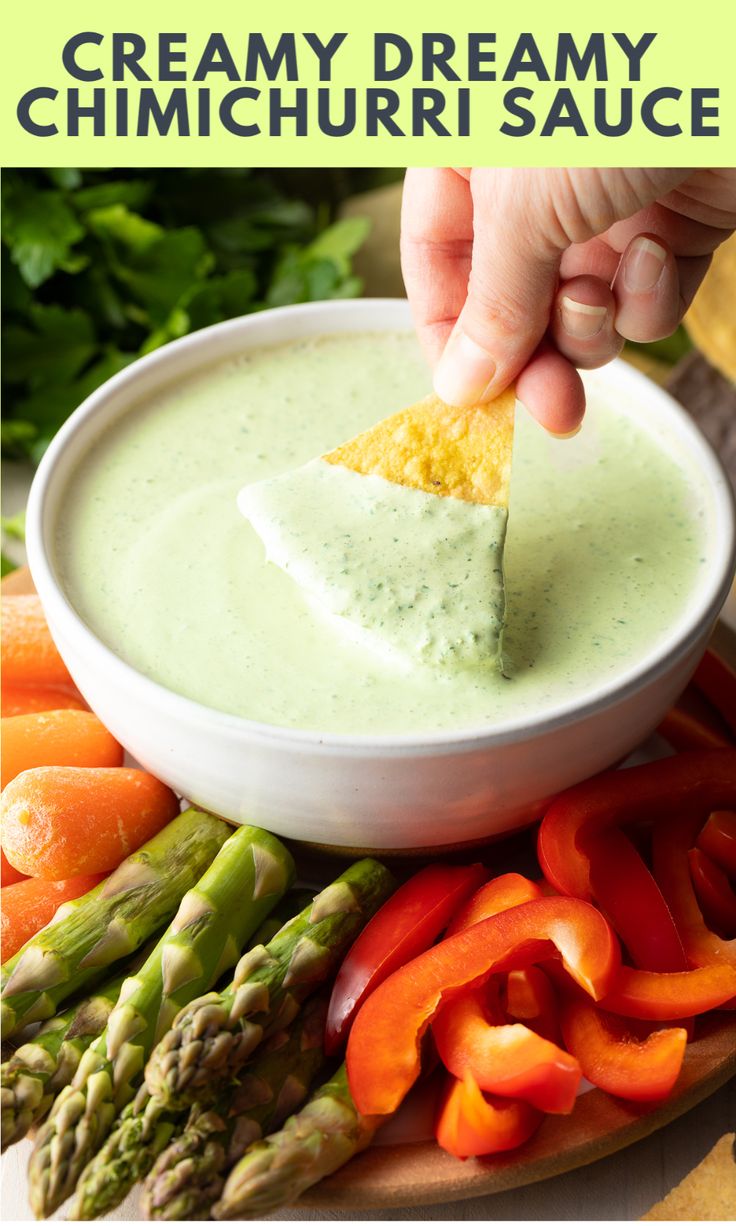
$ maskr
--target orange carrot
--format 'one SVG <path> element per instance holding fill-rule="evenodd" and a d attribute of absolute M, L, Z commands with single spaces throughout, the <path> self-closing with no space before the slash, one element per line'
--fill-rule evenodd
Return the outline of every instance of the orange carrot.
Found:
<path fill-rule="evenodd" d="M 7 859 L 0 847 L 0 867 L 1 871 L 0 880 L 0 885 L 3 887 L 9 886 L 26 879 L 26 874 L 20 872 L 13 867 Z"/>
<path fill-rule="evenodd" d="M 2 673 L 5 682 L 16 684 L 65 685 L 73 684 L 67 669 L 51 637 L 39 598 L 35 595 L 9 595 L 2 599 Z"/>
<path fill-rule="evenodd" d="M 3 598 L 10 595 L 24 595 L 35 594 L 36 590 L 28 565 L 22 565 L 5 575 L 0 582 L 0 588 Z"/>
<path fill-rule="evenodd" d="M 79 897 L 95 887 L 102 879 L 102 873 L 51 882 L 28 878 L 2 890 L 2 958 L 4 962 L 14 955 L 26 942 L 51 921 L 56 911 L 63 903 Z"/>
<path fill-rule="evenodd" d="M 150 838 L 175 816 L 179 808 L 177 798 L 169 788 L 142 770 L 123 768 L 84 768 L 47 766 L 26 771 L 9 784 L 2 795 L 2 843 L 7 856 L 16 869 L 47 880 L 55 880 L 83 873 L 111 871 L 127 856 Z"/>
<path fill-rule="evenodd" d="M 122 765 L 124 751 L 95 715 L 89 711 L 69 710 L 54 710 L 45 712 L 2 718 L 1 728 L 2 742 L 2 761 L 1 784 L 3 788 L 22 771 L 41 766 L 62 766 L 111 767 Z"/>
<path fill-rule="evenodd" d="M 0 713 L 5 717 L 64 709 L 87 710 L 86 705 L 80 694 L 75 690 L 65 687 L 45 686 L 3 685 L 0 703 Z"/>

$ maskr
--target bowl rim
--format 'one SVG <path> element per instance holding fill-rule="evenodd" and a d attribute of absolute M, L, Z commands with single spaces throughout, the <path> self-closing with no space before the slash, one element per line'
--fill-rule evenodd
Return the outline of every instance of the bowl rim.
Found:
<path fill-rule="evenodd" d="M 58 431 L 43 457 L 32 482 L 26 517 L 26 535 L 29 564 L 39 596 L 65 637 L 77 642 L 125 690 L 137 689 L 142 702 L 176 718 L 273 747 L 347 755 L 451 753 L 484 745 L 490 748 L 534 739 L 614 707 L 656 680 L 689 654 L 717 616 L 728 595 L 736 566 L 736 527 L 734 495 L 722 462 L 683 406 L 636 368 L 618 358 L 605 369 L 643 396 L 655 401 L 678 420 L 679 438 L 686 443 L 712 494 L 717 528 L 716 553 L 701 594 L 669 633 L 630 667 L 580 697 L 567 699 L 544 711 L 538 718 L 523 715 L 495 723 L 413 733 L 345 733 L 281 726 L 223 712 L 182 695 L 150 678 L 119 657 L 80 617 L 56 576 L 47 539 L 46 508 L 58 478 L 58 467 L 69 443 L 90 431 L 113 397 L 143 389 L 148 377 L 175 366 L 178 358 L 202 350 L 201 361 L 188 363 L 188 370 L 226 359 L 226 352 L 212 355 L 212 343 L 254 329 L 257 338 L 260 324 L 285 325 L 283 339 L 264 342 L 269 346 L 307 336 L 343 332 L 395 330 L 402 318 L 408 329 L 411 318 L 405 298 L 363 298 L 292 305 L 238 317 L 196 331 L 134 361 L 88 396 Z M 292 332 L 288 325 L 297 319 L 319 321 L 323 316 L 329 321 L 325 327 Z M 115 419 L 141 401 L 140 395 L 131 394 L 127 405 L 116 413 Z M 346 324 L 353 318 L 355 326 L 340 326 L 335 319 L 336 312 Z M 157 386 L 170 380 L 157 378 Z"/>

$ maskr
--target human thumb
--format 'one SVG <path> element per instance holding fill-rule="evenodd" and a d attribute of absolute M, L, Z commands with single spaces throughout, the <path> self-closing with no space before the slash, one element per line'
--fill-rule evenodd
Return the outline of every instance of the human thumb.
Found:
<path fill-rule="evenodd" d="M 533 180 L 514 170 L 472 171 L 471 175 L 474 233 L 467 299 L 434 372 L 434 386 L 438 395 L 448 403 L 463 406 L 490 400 L 512 382 L 526 364 L 547 329 L 558 280 L 562 250 L 546 238 L 543 200 L 533 190 Z"/>

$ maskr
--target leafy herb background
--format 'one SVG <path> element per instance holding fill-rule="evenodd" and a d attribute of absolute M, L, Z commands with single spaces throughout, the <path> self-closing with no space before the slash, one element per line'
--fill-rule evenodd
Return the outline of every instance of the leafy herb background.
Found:
<path fill-rule="evenodd" d="M 90 392 L 139 356 L 189 332 L 233 316 L 291 303 L 356 296 L 362 283 L 351 271 L 351 258 L 367 236 L 368 223 L 359 217 L 335 222 L 336 209 L 346 196 L 389 180 L 393 172 L 349 171 L 284 171 L 210 169 L 133 171 L 63 169 L 5 171 L 2 184 L 3 372 L 3 454 L 37 462 L 60 425 Z"/>

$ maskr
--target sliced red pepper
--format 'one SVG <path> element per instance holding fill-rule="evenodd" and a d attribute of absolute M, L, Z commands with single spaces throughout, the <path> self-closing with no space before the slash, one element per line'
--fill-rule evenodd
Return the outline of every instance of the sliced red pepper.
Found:
<path fill-rule="evenodd" d="M 693 682 L 719 712 L 728 725 L 732 733 L 736 737 L 736 672 L 719 656 L 709 648 L 705 653 L 693 676 Z"/>
<path fill-rule="evenodd" d="M 552 1043 L 559 1043 L 560 1033 L 557 998 L 549 978 L 541 968 L 534 966 L 511 971 L 506 977 L 502 999 L 502 1003 L 505 1014 L 511 1021 L 520 1021 Z"/>
<path fill-rule="evenodd" d="M 599 1002 L 607 1011 L 628 1017 L 659 1021 L 690 1018 L 726 1004 L 736 995 L 736 968 L 723 962 L 683 972 L 663 973 L 639 970 L 625 965 L 620 967 L 611 991 Z"/>
<path fill-rule="evenodd" d="M 458 912 L 447 928 L 447 936 L 453 935 L 472 925 L 511 908 L 536 899 L 542 896 L 541 890 L 533 881 L 517 873 L 510 872 L 496 877 L 479 888 Z"/>
<path fill-rule="evenodd" d="M 702 823 L 702 817 L 687 814 L 673 817 L 669 822 L 660 822 L 653 830 L 652 849 L 655 876 L 673 915 L 690 965 L 696 967 L 721 962 L 728 962 L 736 968 L 736 940 L 727 940 L 712 932 L 703 918 L 693 886 L 687 853 L 694 845 Z"/>
<path fill-rule="evenodd" d="M 450 1073 L 461 1079 L 469 1072 L 483 1091 L 521 1099 L 546 1112 L 565 1115 L 572 1110 L 581 1078 L 580 1064 L 573 1056 L 522 1024 L 506 1024 L 499 1002 L 497 986 L 491 985 L 489 989 L 480 989 L 460 995 L 443 1006 L 434 1019 L 432 1031 L 440 1058 Z"/>
<path fill-rule="evenodd" d="M 561 893 L 588 900 L 592 898 L 589 857 L 583 843 L 586 836 L 609 827 L 645 819 L 654 821 L 683 813 L 698 813 L 702 822 L 712 809 L 736 807 L 736 749 L 686 753 L 637 767 L 606 772 L 563 793 L 552 803 L 539 828 L 538 857 L 545 876 Z"/>
<path fill-rule="evenodd" d="M 556 1042 L 560 1035 L 557 1014 L 557 1003 L 553 988 L 543 971 L 534 966 L 510 972 L 505 981 L 504 1011 L 514 1019 L 523 1022 L 552 1042 Z M 510 872 L 500 875 L 484 885 L 470 898 L 448 927 L 446 936 L 450 936 L 474 924 L 513 907 L 554 893 L 543 878 L 537 883 L 517 873 Z"/>
<path fill-rule="evenodd" d="M 642 969 L 661 971 L 686 970 L 688 965 L 683 945 L 671 913 L 656 881 L 629 837 L 620 829 L 611 827 L 579 841 L 589 856 L 591 889 L 594 896 L 626 947 L 634 963 Z"/>
<path fill-rule="evenodd" d="M 575 996 L 563 1001 L 561 1012 L 562 1031 L 567 1048 L 579 1061 L 584 1075 L 592 1084 L 609 1093 L 632 1101 L 643 1102 L 654 1101 L 667 1097 L 675 1085 L 681 1069 L 688 1037 L 687 1029 L 680 1027 L 671 1027 L 654 1031 L 643 1039 L 637 1039 L 619 1018 L 605 1011 L 585 997 Z"/>
<path fill-rule="evenodd" d="M 418 872 L 388 899 L 362 931 L 345 958 L 336 977 L 329 1005 L 324 1045 L 328 1054 L 334 1054 L 345 1041 L 356 1012 L 368 994 L 393 971 L 432 945 L 457 909 L 489 874 L 484 866 L 477 864 L 469 866 L 430 866 Z"/>
<path fill-rule="evenodd" d="M 664 978 L 665 990 L 676 994 L 677 986 L 670 983 L 671 974 L 639 971 L 629 967 L 621 967 L 614 984 L 614 990 L 621 990 L 621 1009 L 615 1010 L 623 1016 L 646 1022 L 656 1022 L 681 1026 L 687 1031 L 688 1041 L 692 1042 L 695 1036 L 694 1016 L 665 1015 L 662 1011 L 650 1015 L 649 1010 L 654 1007 L 651 999 Z M 559 960 L 553 959 L 544 964 L 545 971 L 561 996 L 574 995 L 576 990 L 574 982 L 563 968 Z M 679 983 L 678 1007 L 687 1008 L 692 998 L 697 1003 L 702 994 L 704 981 L 700 978 L 692 981 L 687 978 Z M 614 1011 L 608 1000 L 613 999 L 610 994 L 601 1004 L 604 1008 Z M 628 999 L 633 1012 L 627 1014 L 625 1006 Z M 677 972 L 686 976 L 695 972 Z M 633 975 L 622 974 L 622 971 L 631 971 Z M 640 1014 L 636 1013 L 637 1008 L 645 1012 Z"/>
<path fill-rule="evenodd" d="M 575 898 L 542 898 L 502 912 L 444 940 L 392 974 L 366 1000 L 355 1019 L 348 1043 L 347 1062 L 350 1086 L 359 1110 L 366 1114 L 389 1114 L 395 1110 L 420 1072 L 420 1041 L 443 1001 L 461 989 L 481 985 L 493 974 L 527 966 L 549 957 L 555 949 L 561 954 L 564 966 L 580 986 L 596 999 L 606 994 L 613 982 L 620 959 L 618 941 L 608 923 L 594 907 Z"/>
<path fill-rule="evenodd" d="M 671 747 L 679 751 L 727 748 L 733 744 L 732 738 L 725 732 L 703 718 L 681 700 L 671 708 L 657 728 L 657 733 L 667 741 Z"/>
<path fill-rule="evenodd" d="M 697 840 L 697 845 L 731 877 L 736 878 L 736 813 L 723 810 L 711 813 Z"/>
<path fill-rule="evenodd" d="M 542 1114 L 526 1103 L 505 1098 L 485 1096 L 469 1075 L 462 1081 L 450 1077 L 439 1111 L 435 1131 L 437 1141 L 441 1148 L 461 1159 L 506 1151 L 520 1146 L 537 1130 L 543 1118 Z"/>
<path fill-rule="evenodd" d="M 698 847 L 690 850 L 688 854 L 691 875 L 696 895 L 704 916 L 710 925 L 726 938 L 736 936 L 736 894 L 725 872 Z"/>

